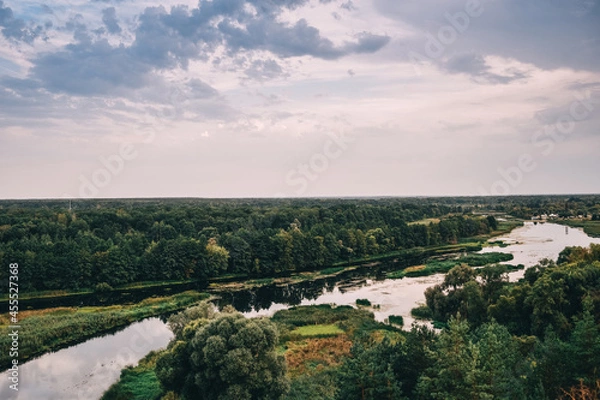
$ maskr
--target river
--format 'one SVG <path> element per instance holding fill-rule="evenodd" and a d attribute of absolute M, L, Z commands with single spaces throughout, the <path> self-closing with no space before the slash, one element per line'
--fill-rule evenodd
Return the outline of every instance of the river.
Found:
<path fill-rule="evenodd" d="M 0 392 L 0 399 L 36 400 L 41 399 L 82 399 L 89 400 L 99 398 L 108 387 L 118 379 L 120 371 L 124 366 L 134 364 L 150 351 L 165 347 L 173 336 L 163 321 L 157 318 L 151 318 L 133 324 L 118 332 L 89 340 L 85 342 L 27 362 L 19 368 L 19 394 L 8 388 L 8 373 L 4 372 Z M 329 303 L 354 305 L 357 299 L 367 299 L 380 307 L 373 310 L 376 320 L 383 321 L 390 315 L 402 315 L 407 327 L 413 322 L 409 311 L 424 300 L 424 289 L 443 281 L 444 276 L 440 274 L 427 277 L 396 280 L 385 279 L 375 270 L 366 277 L 358 272 L 346 274 L 340 278 L 301 283 L 291 286 L 280 287 L 273 285 L 252 290 L 231 293 L 224 297 L 219 305 L 232 304 L 249 317 L 268 316 L 279 310 L 295 305 L 325 304 Z M 524 226 L 516 229 L 506 236 L 493 239 L 505 241 L 507 247 L 485 247 L 482 252 L 496 251 L 514 254 L 514 259 L 510 263 L 532 266 L 545 257 L 556 260 L 560 251 L 567 246 L 587 246 L 591 243 L 600 243 L 600 238 L 591 238 L 580 229 L 549 223 L 538 223 L 526 222 Z M 515 280 L 523 276 L 523 270 L 510 273 L 510 279 Z"/>

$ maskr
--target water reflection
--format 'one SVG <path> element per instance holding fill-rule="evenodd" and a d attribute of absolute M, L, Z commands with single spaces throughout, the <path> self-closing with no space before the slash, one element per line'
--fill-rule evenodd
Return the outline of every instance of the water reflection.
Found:
<path fill-rule="evenodd" d="M 149 352 L 166 346 L 174 335 L 160 318 L 150 318 L 130 325 L 116 333 L 92 339 L 81 344 L 46 355 L 23 364 L 19 369 L 19 391 L 16 392 L 8 387 L 8 372 L 2 373 L 2 384 L 0 388 L 0 399 L 7 400 L 54 400 L 88 400 L 100 398 L 110 385 L 118 380 L 121 369 L 128 365 L 134 365 Z"/>
<path fill-rule="evenodd" d="M 503 241 L 510 246 L 502 248 L 497 246 L 485 248 L 481 251 L 482 253 L 491 252 L 501 252 L 513 254 L 514 258 L 509 264 L 522 264 L 528 267 L 535 265 L 541 260 L 545 258 L 551 259 L 556 261 L 560 252 L 567 246 L 579 246 L 586 247 L 593 243 L 600 244 L 600 238 L 593 238 L 589 236 L 580 228 L 572 228 L 552 223 L 540 223 L 526 222 L 523 227 L 518 228 L 514 230 L 508 235 L 493 239 Z M 524 270 L 513 272 L 509 275 L 512 281 L 517 280 L 523 277 Z"/>

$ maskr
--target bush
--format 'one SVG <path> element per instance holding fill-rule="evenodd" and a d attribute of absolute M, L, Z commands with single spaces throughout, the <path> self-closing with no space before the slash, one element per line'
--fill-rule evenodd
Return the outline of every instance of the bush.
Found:
<path fill-rule="evenodd" d="M 105 282 L 100 282 L 102 283 L 99 283 L 95 286 L 94 291 L 97 293 L 104 293 L 109 292 L 113 290 L 112 286 Z"/>
<path fill-rule="evenodd" d="M 402 326 L 404 325 L 404 321 L 402 316 L 392 315 L 391 314 L 388 318 L 389 323 L 397 325 Z"/>
<path fill-rule="evenodd" d="M 422 320 L 426 320 L 431 319 L 433 315 L 431 309 L 426 305 L 421 305 L 423 306 L 416 307 L 411 310 L 411 314 L 415 319 Z"/>
<path fill-rule="evenodd" d="M 356 302 L 357 305 L 362 306 L 370 306 L 373 304 L 367 299 L 357 299 Z"/>

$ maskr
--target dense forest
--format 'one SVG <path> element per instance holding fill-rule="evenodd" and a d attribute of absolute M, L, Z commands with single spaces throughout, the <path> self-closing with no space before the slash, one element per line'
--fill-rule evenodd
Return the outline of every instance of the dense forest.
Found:
<path fill-rule="evenodd" d="M 473 215 L 474 206 L 430 201 L 396 199 L 364 200 L 286 200 L 150 201 L 88 201 L 74 202 L 71 209 L 65 207 L 69 203 L 39 202 L 3 203 L 0 209 L 0 263 L 19 263 L 21 291 L 72 290 L 87 288 L 103 289 L 140 281 L 201 280 L 225 274 L 241 274 L 247 276 L 270 276 L 285 273 L 323 268 L 337 263 L 415 247 L 454 243 L 461 239 L 488 233 L 498 227 L 494 216 Z M 425 223 L 410 223 L 424 219 L 432 219 Z"/>

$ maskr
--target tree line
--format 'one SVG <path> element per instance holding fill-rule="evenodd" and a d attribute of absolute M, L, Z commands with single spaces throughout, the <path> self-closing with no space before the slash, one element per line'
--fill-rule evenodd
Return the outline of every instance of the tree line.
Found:
<path fill-rule="evenodd" d="M 23 291 L 32 291 L 114 287 L 134 282 L 194 279 L 201 280 L 226 274 L 240 274 L 260 277 L 321 268 L 337 263 L 415 247 L 454 243 L 461 239 L 487 233 L 498 227 L 494 217 L 472 216 L 463 206 L 393 199 L 380 200 L 266 201 L 168 202 L 97 203 L 94 208 L 87 202 L 70 210 L 55 206 L 1 206 L 0 211 L 0 262 L 20 264 L 20 286 Z M 438 222 L 410 224 L 413 220 L 444 217 Z M 6 280 L 6 272 L 3 268 L 1 279 Z"/>

